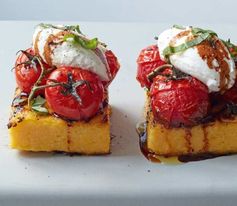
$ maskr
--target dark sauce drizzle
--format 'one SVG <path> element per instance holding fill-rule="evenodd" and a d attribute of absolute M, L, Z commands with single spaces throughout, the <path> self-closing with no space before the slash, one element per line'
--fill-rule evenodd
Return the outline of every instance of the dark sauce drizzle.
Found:
<path fill-rule="evenodd" d="M 137 125 L 137 132 L 139 136 L 139 141 L 140 149 L 142 153 L 149 161 L 157 163 L 162 163 L 162 160 L 160 160 L 158 155 L 153 152 L 149 151 L 149 150 L 147 147 L 147 133 L 146 128 L 147 130 L 147 124 L 146 122 L 142 122 Z M 230 155 L 231 154 L 226 154 L 224 155 L 207 153 L 206 151 L 208 145 L 207 138 L 206 139 L 207 132 L 204 132 L 204 144 L 203 153 L 199 154 L 181 155 L 177 156 L 178 161 L 181 163 L 185 163 L 194 161 L 198 161 L 203 160 L 212 159 L 217 157 Z M 187 135 L 189 136 L 185 138 L 191 138 L 189 131 L 188 134 L 186 132 L 186 137 Z M 168 156 L 164 156 L 164 158 L 169 158 Z M 192 148 L 190 149 L 189 147 L 189 150 L 192 150 Z"/>
<path fill-rule="evenodd" d="M 147 143 L 147 135 L 146 128 L 147 122 L 142 122 L 137 125 L 137 132 L 139 136 L 139 141 L 140 149 L 143 155 L 149 160 L 153 162 L 161 163 L 161 161 L 157 158 L 156 158 L 154 153 L 148 150 Z"/>

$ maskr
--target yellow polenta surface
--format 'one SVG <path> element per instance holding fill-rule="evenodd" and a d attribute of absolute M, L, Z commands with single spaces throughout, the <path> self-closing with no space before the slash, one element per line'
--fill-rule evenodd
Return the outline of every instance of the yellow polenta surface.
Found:
<path fill-rule="evenodd" d="M 93 118 L 88 122 L 80 121 L 69 123 L 62 119 L 56 117 L 52 115 L 40 115 L 33 111 L 28 110 L 26 107 L 21 111 L 20 111 L 10 119 L 9 127 L 10 141 L 10 146 L 15 149 L 21 150 L 36 151 L 58 151 L 78 153 L 85 154 L 104 154 L 109 153 L 110 149 L 110 138 L 109 107 L 104 108 L 102 113 L 99 114 Z"/>

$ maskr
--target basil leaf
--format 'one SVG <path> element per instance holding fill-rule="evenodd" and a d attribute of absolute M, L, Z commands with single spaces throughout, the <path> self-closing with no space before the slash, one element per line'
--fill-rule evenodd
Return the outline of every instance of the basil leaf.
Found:
<path fill-rule="evenodd" d="M 22 103 L 26 103 L 27 102 L 27 98 L 24 98 L 18 97 L 14 99 L 12 103 L 12 106 L 16 106 L 22 104 Z"/>
<path fill-rule="evenodd" d="M 80 31 L 80 26 L 78 25 L 75 26 L 75 31 L 76 31 L 80 34 L 82 34 L 81 29 Z"/>
<path fill-rule="evenodd" d="M 84 39 L 74 34 L 69 34 L 65 35 L 63 40 L 66 41 L 67 41 L 71 42 L 75 44 L 79 44 L 81 46 L 86 49 L 96 49 L 96 48 L 98 44 L 98 39 L 96 38 L 90 40 Z"/>
<path fill-rule="evenodd" d="M 39 26 L 46 29 L 49 28 L 53 28 L 58 29 L 58 27 L 51 24 L 40 23 Z"/>
<path fill-rule="evenodd" d="M 90 40 L 86 40 L 86 41 L 81 38 L 79 38 L 77 39 L 81 42 L 80 43 L 82 46 L 83 47 L 87 49 L 96 49 L 96 48 L 98 44 L 98 39 L 96 38 L 94 38 Z"/>
<path fill-rule="evenodd" d="M 237 50 L 237 46 L 232 43 L 231 42 L 229 38 L 227 41 L 222 40 L 222 41 L 225 45 L 226 47 L 231 48 L 235 50 Z"/>
<path fill-rule="evenodd" d="M 198 36 L 194 39 L 186 42 L 178 46 L 173 47 L 171 46 L 166 47 L 163 52 L 163 55 L 167 58 L 171 55 L 173 54 L 182 52 L 190 48 L 199 44 L 203 41 L 207 39 L 210 35 L 209 33 L 204 33 Z"/>
<path fill-rule="evenodd" d="M 62 30 L 66 30 L 76 32 L 79 34 L 83 34 L 82 33 L 80 29 L 80 26 L 78 25 L 72 25 L 58 26 L 50 24 L 46 24 L 42 23 L 38 25 L 43 28 L 52 28 Z"/>
<path fill-rule="evenodd" d="M 217 36 L 217 35 L 214 31 L 210 30 L 206 30 L 199 28 L 192 28 L 192 33 L 195 35 L 202 34 L 206 33 L 210 35 L 214 35 Z"/>
<path fill-rule="evenodd" d="M 231 55 L 231 57 L 235 60 L 233 61 L 237 61 L 237 46 L 232 43 L 231 42 L 229 38 L 227 41 L 222 40 L 222 41 L 228 49 Z"/>
<path fill-rule="evenodd" d="M 27 105 L 27 100 L 29 99 L 25 98 L 27 97 L 23 95 L 23 97 L 21 94 L 17 96 L 13 99 L 11 106 L 13 107 L 24 106 L 26 103 Z"/>
<path fill-rule="evenodd" d="M 48 111 L 44 106 L 44 105 L 46 102 L 46 100 L 40 96 L 37 96 L 33 101 L 32 105 L 31 106 L 31 107 L 34 111 L 47 114 L 48 112 Z"/>
<path fill-rule="evenodd" d="M 77 37 L 73 34 L 66 34 L 63 39 L 63 41 L 68 41 L 69 42 L 76 43 L 76 38 L 74 37 Z"/>
<path fill-rule="evenodd" d="M 186 28 L 180 25 L 175 25 L 177 24 L 173 25 L 173 28 L 181 29 L 184 30 Z"/>
<path fill-rule="evenodd" d="M 225 40 L 226 45 L 231 48 L 233 47 L 237 47 L 232 43 L 231 42 L 229 38 L 226 42 Z"/>
<path fill-rule="evenodd" d="M 94 38 L 90 40 L 77 35 L 78 34 L 72 33 L 65 35 L 63 39 L 64 41 L 68 41 L 73 43 L 78 44 L 84 48 L 89 49 L 96 49 L 96 48 L 98 45 L 98 39 L 96 38 Z M 79 34 L 82 34 L 81 30 L 79 25 L 74 25 L 70 26 L 66 25 L 62 27 L 53 25 L 51 24 L 44 24 L 42 23 L 38 25 L 44 28 L 53 28 L 61 30 L 67 30 L 73 32 L 75 32 Z"/>
<path fill-rule="evenodd" d="M 67 30 L 77 32 L 78 34 L 82 34 L 81 29 L 80 31 L 80 26 L 79 25 L 71 26 L 67 26 L 66 24 L 65 29 Z"/>

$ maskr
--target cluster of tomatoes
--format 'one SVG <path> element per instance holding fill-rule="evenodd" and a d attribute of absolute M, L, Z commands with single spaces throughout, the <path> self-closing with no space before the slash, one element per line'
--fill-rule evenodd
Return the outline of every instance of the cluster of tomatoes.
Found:
<path fill-rule="evenodd" d="M 168 63 L 161 60 L 157 46 L 153 45 L 146 48 L 142 50 L 137 60 L 138 66 L 137 75 L 137 79 L 140 83 L 142 87 L 145 87 L 149 89 L 148 93 L 151 99 L 151 108 L 155 118 L 157 120 L 168 126 L 178 127 L 183 125 L 184 126 L 192 126 L 196 124 L 200 120 L 205 117 L 210 109 L 211 105 L 211 96 L 208 91 L 208 88 L 201 82 L 192 76 L 186 75 L 182 78 L 170 78 L 170 75 L 166 73 L 171 74 L 175 68 L 167 68 L 162 72 L 157 75 L 150 81 L 148 77 L 155 69 Z M 223 99 L 236 103 L 237 103 L 237 82 L 233 87 L 222 95 L 221 95 Z"/>
<path fill-rule="evenodd" d="M 97 113 L 104 99 L 105 91 L 110 82 L 101 81 L 98 75 L 85 69 L 65 66 L 53 68 L 42 61 L 39 57 L 35 58 L 36 57 L 32 48 L 30 48 L 25 51 L 22 51 L 18 57 L 15 64 L 15 73 L 17 85 L 21 91 L 26 93 L 29 95 L 36 86 L 36 82 L 39 89 L 34 95 L 35 96 L 40 95 L 46 99 L 47 104 L 52 111 L 58 115 L 71 120 L 81 120 L 90 118 Z M 112 76 L 111 81 L 116 74 L 119 68 L 119 64 L 115 56 L 109 49 L 105 54 L 108 64 L 111 76 Z M 42 66 L 44 73 L 42 77 Z M 40 76 L 42 79 L 39 80 Z"/>

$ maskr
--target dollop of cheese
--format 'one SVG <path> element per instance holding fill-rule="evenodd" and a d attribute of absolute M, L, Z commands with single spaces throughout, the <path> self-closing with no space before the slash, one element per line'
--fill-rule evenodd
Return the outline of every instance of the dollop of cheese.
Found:
<path fill-rule="evenodd" d="M 36 27 L 33 37 L 33 48 L 37 48 L 38 54 L 46 63 L 51 64 L 55 66 L 63 66 L 80 67 L 81 69 L 85 69 L 93 72 L 100 77 L 102 81 L 110 81 L 110 76 L 108 71 L 108 67 L 106 59 L 105 54 L 106 49 L 102 45 L 98 45 L 97 52 L 94 50 L 84 48 L 78 44 L 74 44 L 68 41 L 61 42 L 50 45 L 50 53 L 45 52 L 45 47 L 47 46 L 49 38 L 59 35 L 62 30 L 58 28 L 63 27 L 62 25 L 58 25 L 57 24 L 57 28 L 50 28 L 45 28 L 40 25 Z M 49 57 L 52 60 L 50 62 L 48 61 Z M 100 55 L 97 54 L 99 49 Z M 101 59 L 103 57 L 104 61 Z"/>
<path fill-rule="evenodd" d="M 216 92 L 221 91 L 224 83 L 225 89 L 229 89 L 233 86 L 235 82 L 236 74 L 235 64 L 228 50 L 221 40 L 216 37 L 215 41 L 219 41 L 219 48 L 212 47 L 208 46 L 205 51 L 205 44 L 202 45 L 202 53 L 206 51 L 208 52 L 204 55 L 200 55 L 200 49 L 198 45 L 189 48 L 181 52 L 173 54 L 169 56 L 169 60 L 172 65 L 183 72 L 192 76 L 196 78 L 205 84 L 208 88 L 210 92 Z M 194 38 L 192 31 L 192 27 L 184 27 L 184 29 L 181 29 L 173 27 L 173 28 L 166 30 L 159 35 L 157 43 L 159 49 L 160 55 L 162 60 L 167 61 L 163 53 L 165 49 L 169 46 L 175 47 L 180 45 Z M 218 49 L 225 57 L 221 59 L 213 59 L 210 66 L 207 59 L 203 58 L 206 57 L 215 56 Z M 221 67 L 221 61 L 225 61 L 226 67 Z"/>

